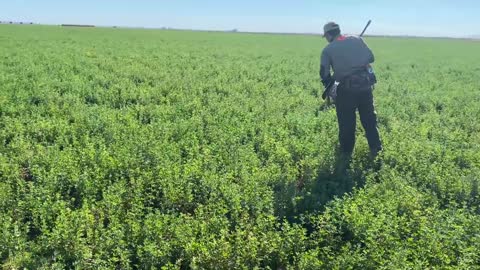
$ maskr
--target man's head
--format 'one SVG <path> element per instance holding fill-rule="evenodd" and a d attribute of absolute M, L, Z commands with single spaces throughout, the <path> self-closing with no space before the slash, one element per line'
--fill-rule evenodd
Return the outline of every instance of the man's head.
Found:
<path fill-rule="evenodd" d="M 326 41 L 331 42 L 341 33 L 339 25 L 334 22 L 328 22 L 328 23 L 324 25 L 324 34 L 323 36 L 328 40 Z"/>

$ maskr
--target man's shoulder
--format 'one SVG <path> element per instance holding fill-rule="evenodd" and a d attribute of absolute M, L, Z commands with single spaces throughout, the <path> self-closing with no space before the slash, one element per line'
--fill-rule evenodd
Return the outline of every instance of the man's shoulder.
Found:
<path fill-rule="evenodd" d="M 355 35 L 346 35 L 345 38 L 348 39 L 362 40 L 362 37 Z"/>
<path fill-rule="evenodd" d="M 327 53 L 331 50 L 333 42 L 328 44 L 323 48 L 322 53 L 323 54 L 329 54 Z"/>
<path fill-rule="evenodd" d="M 349 40 L 353 43 L 360 44 L 364 44 L 365 46 L 365 42 L 362 37 L 358 36 L 349 36 L 348 35 L 347 40 Z"/>
<path fill-rule="evenodd" d="M 322 52 L 322 54 L 328 54 L 332 51 L 346 47 L 344 46 L 347 44 L 350 44 L 346 46 L 351 46 L 354 44 L 358 44 L 363 43 L 363 39 L 361 37 L 353 35 L 342 35 L 330 43 L 325 46 Z M 341 45 L 344 44 L 345 44 L 345 45 Z"/>
<path fill-rule="evenodd" d="M 342 50 L 348 48 L 350 49 L 365 45 L 365 43 L 361 37 L 352 35 L 350 36 L 343 36 L 339 38 L 330 44 L 332 46 L 330 50 L 336 50 L 337 48 Z"/>

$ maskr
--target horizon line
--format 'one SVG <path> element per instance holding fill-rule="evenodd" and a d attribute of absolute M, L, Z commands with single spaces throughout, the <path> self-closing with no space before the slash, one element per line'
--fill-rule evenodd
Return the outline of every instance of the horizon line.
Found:
<path fill-rule="evenodd" d="M 209 32 L 230 33 L 260 34 L 296 35 L 306 35 L 313 36 L 317 35 L 321 36 L 324 33 L 314 32 L 293 32 L 271 31 L 243 31 L 236 28 L 232 29 L 219 30 L 209 29 L 193 29 L 183 28 L 167 27 L 165 26 L 161 27 L 139 26 L 111 25 L 105 25 L 62 23 L 49 24 L 43 23 L 4 20 L 0 20 L 0 25 L 24 25 L 26 26 L 31 25 L 50 26 L 73 27 L 107 28 L 124 29 L 141 29 L 152 30 L 175 31 Z M 414 35 L 369 34 L 365 34 L 364 37 L 409 38 L 422 38 L 445 39 L 474 40 L 480 40 L 480 35 L 461 36 L 457 37 L 447 36 L 436 36 Z M 359 35 L 346 33 L 345 35 L 357 36 Z"/>

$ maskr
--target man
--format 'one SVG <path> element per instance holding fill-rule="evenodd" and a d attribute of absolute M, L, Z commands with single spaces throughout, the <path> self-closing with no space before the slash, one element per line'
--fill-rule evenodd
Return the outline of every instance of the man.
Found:
<path fill-rule="evenodd" d="M 329 43 L 324 49 L 321 56 L 320 75 L 322 83 L 326 87 L 333 84 L 334 81 L 339 82 L 337 89 L 336 104 L 336 109 L 339 131 L 340 152 L 345 155 L 350 156 L 354 150 L 356 122 L 356 110 L 358 109 L 361 122 L 365 130 L 370 150 L 374 158 L 382 148 L 377 127 L 377 121 L 373 101 L 373 85 L 375 81 L 373 73 L 370 68 L 370 64 L 374 62 L 374 55 L 364 42 L 360 37 L 347 36 L 341 35 L 340 26 L 333 22 L 329 22 L 324 27 L 324 36 Z M 333 69 L 333 77 L 329 72 Z"/>

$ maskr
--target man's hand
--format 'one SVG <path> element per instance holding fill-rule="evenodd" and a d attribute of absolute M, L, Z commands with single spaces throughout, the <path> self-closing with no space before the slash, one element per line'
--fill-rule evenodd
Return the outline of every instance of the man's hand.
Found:
<path fill-rule="evenodd" d="M 330 75 L 329 77 L 326 78 L 321 80 L 322 83 L 325 88 L 327 88 L 332 83 L 333 79 Z"/>
<path fill-rule="evenodd" d="M 322 65 L 320 68 L 320 75 L 322 84 L 326 87 L 331 84 L 333 79 L 330 73 L 330 70 L 326 68 L 326 67 Z"/>
<path fill-rule="evenodd" d="M 334 81 L 331 77 L 329 81 L 327 84 L 324 84 L 325 88 L 325 89 L 322 95 L 322 99 L 324 100 L 329 96 L 329 92 L 331 88 L 334 83 Z M 323 79 L 322 82 L 323 84 Z"/>

